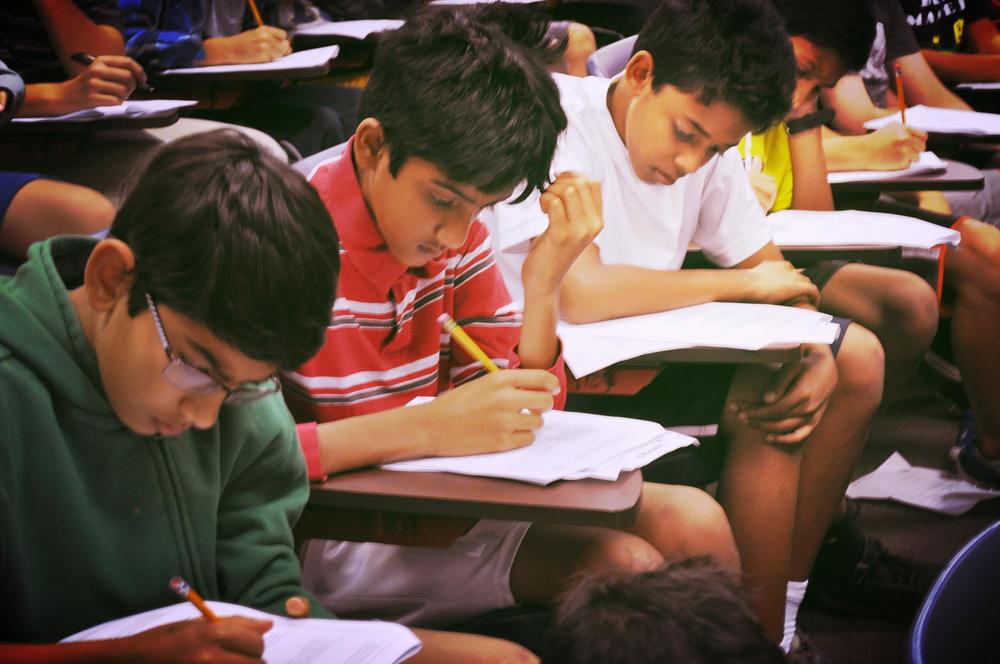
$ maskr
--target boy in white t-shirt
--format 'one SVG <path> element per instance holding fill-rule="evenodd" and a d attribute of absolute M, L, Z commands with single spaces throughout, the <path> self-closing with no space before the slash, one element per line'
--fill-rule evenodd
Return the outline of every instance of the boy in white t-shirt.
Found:
<path fill-rule="evenodd" d="M 600 182 L 605 229 L 569 270 L 561 290 L 561 314 L 571 322 L 586 322 L 660 311 L 711 301 L 735 301 L 816 306 L 820 287 L 785 261 L 769 233 L 734 146 L 748 130 L 763 130 L 787 114 L 795 82 L 795 60 L 780 18 L 767 0 L 667 0 L 646 23 L 623 75 L 614 81 L 557 77 L 569 124 L 552 166 L 556 172 L 573 170 Z M 760 366 L 698 368 L 682 372 L 666 371 L 638 394 L 609 406 L 609 398 L 576 397 L 576 408 L 609 409 L 675 424 L 702 424 L 678 416 L 715 417 L 728 441 L 718 495 L 731 520 L 750 586 L 755 589 L 754 607 L 768 633 L 788 650 L 795 630 L 795 619 L 813 559 L 836 512 L 881 398 L 884 360 L 882 347 L 872 332 L 844 320 L 838 345 L 807 345 L 803 358 L 774 371 Z M 514 206 L 499 206 L 492 221 L 508 285 L 517 288 L 520 252 L 546 225 L 536 201 Z M 723 270 L 680 270 L 688 247 L 693 241 Z M 837 268 L 823 266 L 811 274 L 823 283 Z"/>

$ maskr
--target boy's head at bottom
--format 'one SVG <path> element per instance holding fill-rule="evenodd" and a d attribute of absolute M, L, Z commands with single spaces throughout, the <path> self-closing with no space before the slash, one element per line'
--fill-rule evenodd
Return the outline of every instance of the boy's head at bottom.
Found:
<path fill-rule="evenodd" d="M 695 558 L 639 573 L 618 571 L 581 577 L 561 598 L 549 637 L 549 648 L 545 661 L 555 664 L 662 664 L 668 662 L 691 664 L 767 664 L 787 661 L 779 647 L 767 637 L 751 610 L 736 575 L 702 558 Z"/>
<path fill-rule="evenodd" d="M 139 435 L 177 435 L 192 427 L 205 429 L 214 425 L 223 402 L 238 403 L 253 400 L 277 391 L 276 369 L 299 366 L 321 346 L 333 299 L 339 264 L 337 234 L 317 194 L 299 175 L 235 132 L 221 131 L 192 136 L 170 143 L 157 153 L 120 208 L 107 239 L 98 243 L 87 260 L 83 284 L 69 295 L 97 360 L 104 392 L 119 420 Z"/>
<path fill-rule="evenodd" d="M 411 267 L 422 266 L 449 249 L 456 249 L 465 241 L 470 226 L 480 209 L 509 198 L 522 184 L 525 195 L 546 185 L 557 138 L 566 125 L 557 89 L 538 54 L 507 37 L 497 24 L 478 20 L 473 13 L 433 10 L 416 13 L 401 29 L 386 34 L 382 40 L 358 112 L 363 119 L 354 135 L 353 156 L 361 191 L 390 252 L 399 262 Z"/>
<path fill-rule="evenodd" d="M 760 131 L 780 121 L 789 110 L 795 83 L 795 61 L 787 33 L 769 0 L 665 0 L 647 21 L 637 38 L 632 56 L 608 100 L 613 120 L 626 146 L 634 171 L 640 180 L 653 184 L 670 184 L 703 166 L 712 157 L 735 145 L 749 131 Z"/>

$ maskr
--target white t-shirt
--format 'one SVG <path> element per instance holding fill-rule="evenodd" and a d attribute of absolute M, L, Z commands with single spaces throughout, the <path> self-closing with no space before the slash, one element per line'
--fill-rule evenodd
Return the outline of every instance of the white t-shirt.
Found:
<path fill-rule="evenodd" d="M 605 228 L 596 240 L 604 264 L 623 264 L 661 270 L 679 270 L 691 242 L 698 244 L 712 261 L 726 268 L 736 264 L 758 251 L 772 238 L 735 148 L 710 160 L 705 166 L 669 185 L 643 183 L 634 173 L 626 148 L 616 130 L 606 102 L 610 80 L 596 77 L 579 78 L 554 74 L 568 120 L 568 129 L 560 140 L 552 166 L 553 174 L 572 169 L 601 182 Z M 543 233 L 548 223 L 535 195 L 518 205 L 500 204 L 480 217 L 489 227 L 504 280 L 515 301 L 524 304 L 520 269 L 530 247 L 529 240 Z"/>

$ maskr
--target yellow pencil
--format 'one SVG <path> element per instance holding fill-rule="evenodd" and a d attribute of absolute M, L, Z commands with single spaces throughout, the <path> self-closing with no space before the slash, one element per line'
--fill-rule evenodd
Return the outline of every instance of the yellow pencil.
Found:
<path fill-rule="evenodd" d="M 255 0 L 246 0 L 252 12 L 259 28 L 264 26 L 264 22 L 257 6 Z"/>
<path fill-rule="evenodd" d="M 904 93 L 903 80 L 903 76 L 901 66 L 897 63 L 894 67 L 895 73 L 897 96 L 901 119 L 901 123 L 905 125 L 906 121 L 905 114 L 906 105 Z"/>
<path fill-rule="evenodd" d="M 178 576 L 174 576 L 170 581 L 169 585 L 179 596 L 190 601 L 202 614 L 208 620 L 212 622 L 219 622 L 219 618 L 208 606 L 200 596 L 185 580 Z"/>
<path fill-rule="evenodd" d="M 437 319 L 446 333 L 450 335 L 468 354 L 478 361 L 491 373 L 499 372 L 499 369 L 487 355 L 446 312 Z"/>

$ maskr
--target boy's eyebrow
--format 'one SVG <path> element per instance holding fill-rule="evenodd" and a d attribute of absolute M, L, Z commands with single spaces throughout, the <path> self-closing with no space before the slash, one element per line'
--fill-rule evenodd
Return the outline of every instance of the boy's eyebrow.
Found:
<path fill-rule="evenodd" d="M 697 131 L 704 136 L 707 137 L 709 136 L 708 132 L 691 116 L 686 116 L 686 118 Z"/>
<path fill-rule="evenodd" d="M 455 185 L 450 182 L 444 180 L 432 179 L 432 182 L 437 185 L 447 189 L 466 201 L 471 204 L 476 204 L 475 199 L 468 196 Z"/>
<path fill-rule="evenodd" d="M 197 352 L 206 358 L 214 372 L 216 373 L 223 383 L 228 384 L 232 382 L 231 378 L 222 368 L 220 363 L 211 351 L 192 339 L 187 340 Z"/>

